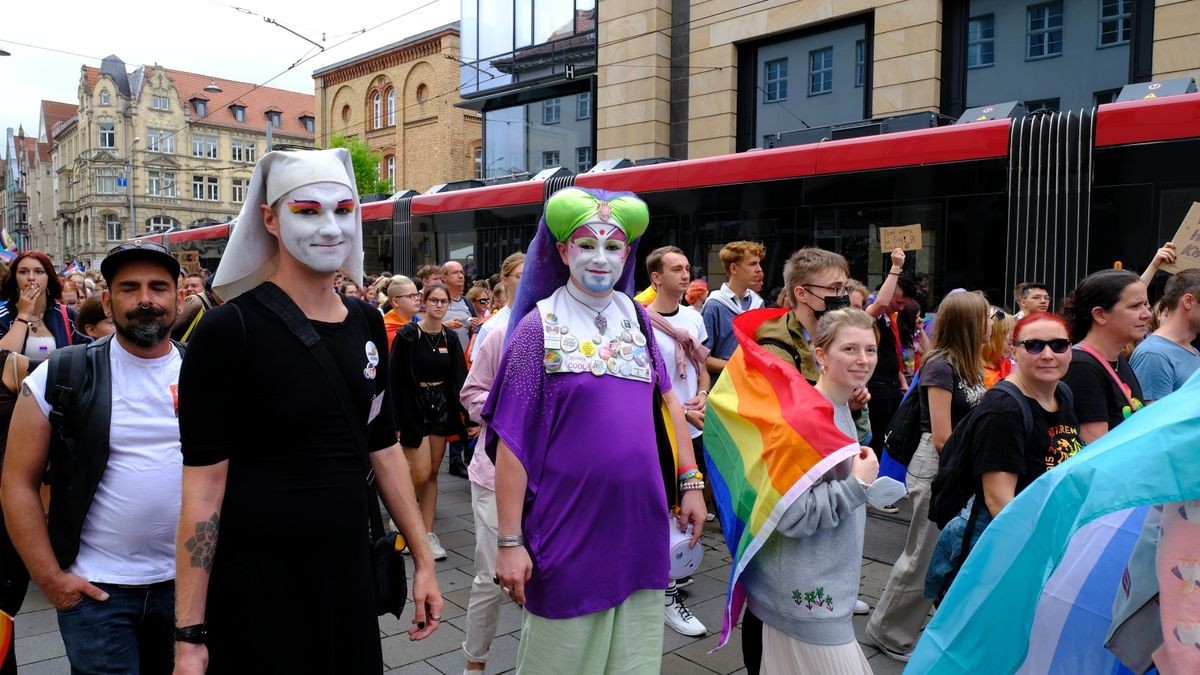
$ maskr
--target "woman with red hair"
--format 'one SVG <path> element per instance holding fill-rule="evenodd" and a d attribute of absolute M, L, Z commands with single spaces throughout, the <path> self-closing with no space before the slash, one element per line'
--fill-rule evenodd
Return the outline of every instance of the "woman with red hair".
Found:
<path fill-rule="evenodd" d="M 74 311 L 61 304 L 62 286 L 49 257 L 40 251 L 26 251 L 18 255 L 10 265 L 10 274 L 0 288 L 4 303 L 0 305 L 0 347 L 27 356 L 34 364 L 45 360 L 54 349 L 74 344 Z"/>

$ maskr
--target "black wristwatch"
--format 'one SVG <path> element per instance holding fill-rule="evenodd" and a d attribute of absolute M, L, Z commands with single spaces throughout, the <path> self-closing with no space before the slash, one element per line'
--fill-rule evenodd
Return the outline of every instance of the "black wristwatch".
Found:
<path fill-rule="evenodd" d="M 188 626 L 175 628 L 175 641 L 196 644 L 205 644 L 207 637 L 207 630 L 205 624 L 198 624 Z"/>

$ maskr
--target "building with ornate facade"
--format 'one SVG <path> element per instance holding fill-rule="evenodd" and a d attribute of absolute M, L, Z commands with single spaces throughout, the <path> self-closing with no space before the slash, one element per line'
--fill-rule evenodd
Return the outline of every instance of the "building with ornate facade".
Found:
<path fill-rule="evenodd" d="M 290 146 L 312 147 L 317 121 L 312 95 L 149 65 L 129 70 L 117 56 L 105 58 L 99 68 L 84 66 L 80 75 L 77 111 L 66 120 L 55 122 L 49 130 L 57 223 L 61 229 L 62 257 L 91 266 L 98 263 L 116 242 L 151 232 L 196 227 L 231 220 L 240 211 L 256 159 L 274 147 Z"/>
<path fill-rule="evenodd" d="M 481 156 L 480 119 L 474 112 L 454 107 L 459 99 L 459 24 L 451 23 L 314 71 L 314 92 L 318 108 L 318 143 L 325 148 L 335 135 L 361 140 L 381 156 L 380 176 L 390 180 L 394 193 L 407 188 L 423 192 L 432 186 L 475 177 L 481 171 L 478 162 Z"/>

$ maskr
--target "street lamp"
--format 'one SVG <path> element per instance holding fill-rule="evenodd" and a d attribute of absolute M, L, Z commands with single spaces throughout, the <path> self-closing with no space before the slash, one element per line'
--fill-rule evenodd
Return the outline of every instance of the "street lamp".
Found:
<path fill-rule="evenodd" d="M 126 173 L 126 184 L 129 202 L 130 224 L 130 230 L 127 234 L 131 237 L 136 235 L 136 221 L 135 200 L 133 180 L 134 167 L 133 158 L 134 146 L 140 143 L 140 137 L 134 137 L 131 141 L 127 152 Z"/>

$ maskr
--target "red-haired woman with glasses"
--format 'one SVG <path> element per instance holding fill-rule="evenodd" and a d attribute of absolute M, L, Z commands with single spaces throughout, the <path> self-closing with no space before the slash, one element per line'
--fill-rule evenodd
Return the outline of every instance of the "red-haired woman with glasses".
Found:
<path fill-rule="evenodd" d="M 1030 412 L 1032 425 L 1027 435 L 1021 403 L 1011 395 L 994 386 L 983 398 L 974 412 L 978 417 L 970 448 L 962 449 L 973 464 L 972 474 L 978 479 L 974 498 L 941 532 L 926 575 L 925 597 L 932 599 L 944 594 L 967 552 L 993 518 L 1026 487 L 1043 474 L 1078 452 L 1083 445 L 1075 412 L 1058 385 L 1067 372 L 1072 359 L 1070 334 L 1064 319 L 1047 313 L 1036 313 L 1022 317 L 1012 329 L 1016 369 L 1004 380 L 1017 388 Z M 963 547 L 963 536 L 969 537 L 969 543 Z M 970 512 L 977 509 L 973 520 Z"/>
<path fill-rule="evenodd" d="M 10 265 L 10 275 L 0 287 L 0 294 L 4 301 L 0 306 L 0 348 L 24 355 L 35 363 L 45 360 L 54 349 L 72 344 L 77 336 L 73 334 L 74 311 L 60 304 L 62 286 L 49 257 L 40 251 L 27 251 L 18 255 Z"/>

